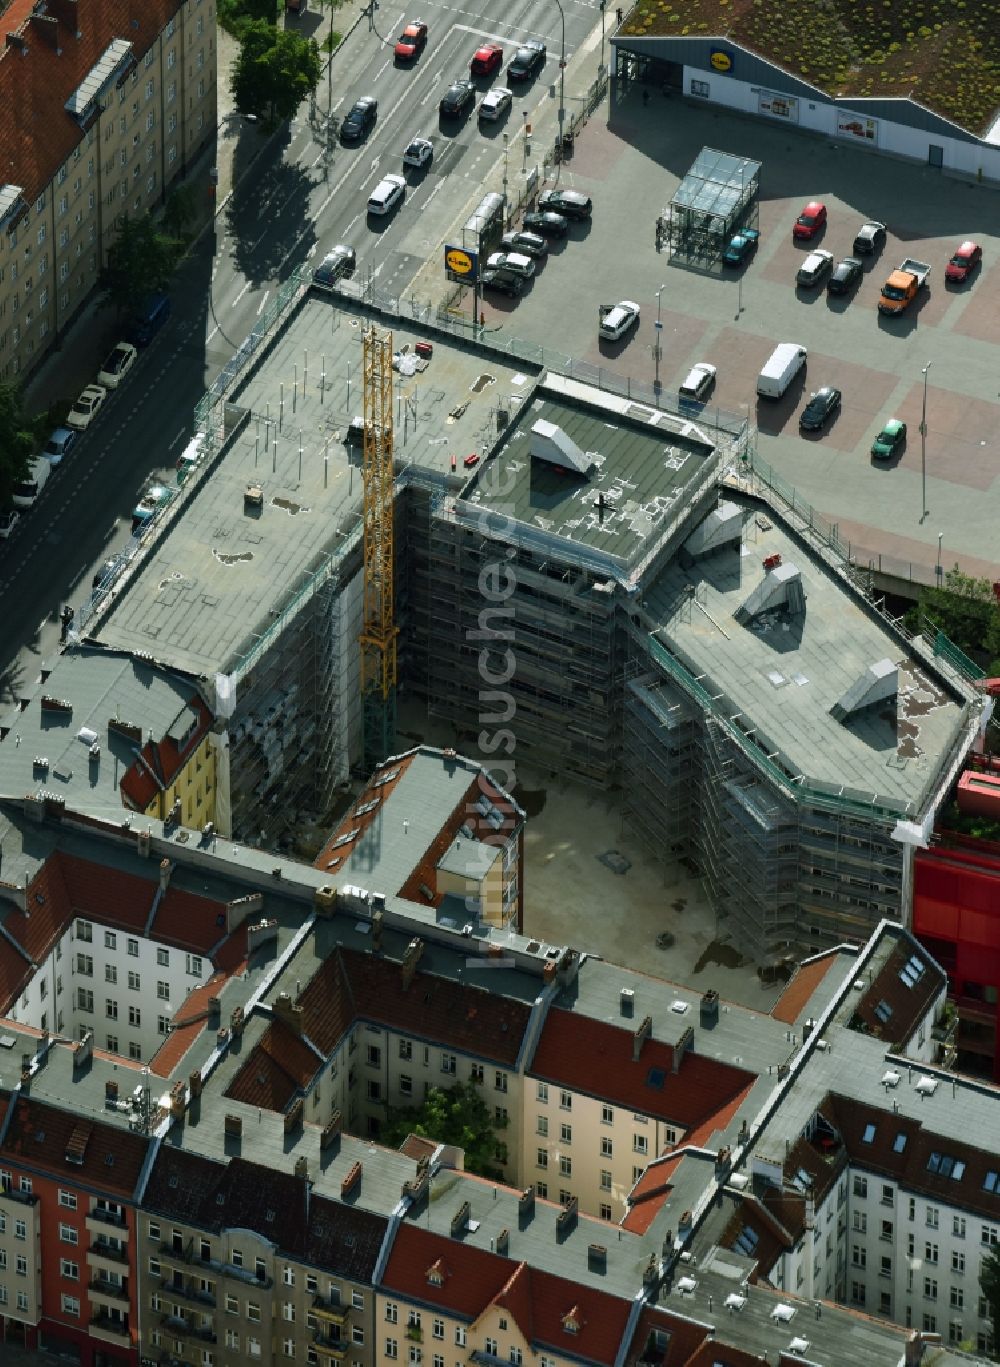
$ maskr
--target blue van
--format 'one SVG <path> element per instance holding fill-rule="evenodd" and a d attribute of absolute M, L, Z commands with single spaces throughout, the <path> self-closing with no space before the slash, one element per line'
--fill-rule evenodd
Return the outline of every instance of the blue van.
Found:
<path fill-rule="evenodd" d="M 133 316 L 126 330 L 126 339 L 135 345 L 142 347 L 148 345 L 154 336 L 169 316 L 171 310 L 170 297 L 162 293 L 155 293 L 149 297 Z"/>

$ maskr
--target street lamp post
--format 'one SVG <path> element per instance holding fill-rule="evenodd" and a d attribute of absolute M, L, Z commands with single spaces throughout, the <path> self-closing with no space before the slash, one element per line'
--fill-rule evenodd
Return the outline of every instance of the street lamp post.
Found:
<path fill-rule="evenodd" d="M 508 169 L 509 135 L 504 131 L 503 138 L 504 168 L 503 175 L 504 222 L 506 228 L 507 216 L 508 186 Z"/>
<path fill-rule="evenodd" d="M 943 532 L 938 532 L 938 545 L 936 569 L 936 576 L 940 579 L 942 572 L 942 550 Z"/>
<path fill-rule="evenodd" d="M 598 71 L 599 78 L 603 74 L 605 65 L 604 60 L 605 34 L 605 16 L 606 0 L 600 0 L 601 28 L 601 36 L 600 59 Z"/>
<path fill-rule="evenodd" d="M 661 342 L 662 329 L 661 314 L 661 296 L 665 285 L 661 285 L 656 293 L 657 309 L 657 316 L 655 324 L 655 337 L 653 351 L 655 367 L 654 390 L 658 393 L 661 387 L 660 374 L 660 363 L 662 351 Z"/>
<path fill-rule="evenodd" d="M 563 142 L 565 109 L 564 100 L 565 41 L 565 19 L 562 0 L 555 0 L 560 15 L 561 25 L 561 38 L 559 72 L 559 99 L 558 120 L 559 142 L 559 158 L 556 163 L 557 169 L 557 180 L 564 148 Z"/>
<path fill-rule="evenodd" d="M 924 383 L 923 388 L 922 416 L 920 425 L 921 445 L 922 504 L 921 523 L 928 514 L 926 491 L 926 441 L 927 425 L 926 421 L 927 403 L 927 377 L 932 363 L 928 362 L 922 371 Z"/>
<path fill-rule="evenodd" d="M 527 160 L 529 143 L 528 124 L 528 110 L 522 111 L 523 123 L 523 156 L 522 173 L 526 173 L 527 169 Z"/>

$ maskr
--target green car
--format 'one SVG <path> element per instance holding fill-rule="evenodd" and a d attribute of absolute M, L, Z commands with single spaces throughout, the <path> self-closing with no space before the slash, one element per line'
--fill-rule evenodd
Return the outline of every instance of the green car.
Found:
<path fill-rule="evenodd" d="M 756 250 L 759 240 L 759 230 L 745 228 L 732 235 L 723 255 L 723 265 L 738 267 Z"/>
<path fill-rule="evenodd" d="M 876 458 L 890 458 L 902 449 L 905 444 L 907 429 L 905 423 L 894 418 L 887 421 L 876 437 L 871 448 L 871 455 Z"/>

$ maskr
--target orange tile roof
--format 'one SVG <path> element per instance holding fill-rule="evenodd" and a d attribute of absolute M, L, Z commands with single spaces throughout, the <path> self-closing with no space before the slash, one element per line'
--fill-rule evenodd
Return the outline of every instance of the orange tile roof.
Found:
<path fill-rule="evenodd" d="M 792 978 L 773 1005 L 770 1013 L 772 1017 L 788 1025 L 796 1024 L 799 1016 L 835 961 L 837 955 L 833 952 L 800 965 Z"/>
<path fill-rule="evenodd" d="M 579 1361 L 613 1365 L 628 1322 L 630 1303 L 598 1289 L 567 1280 L 484 1250 L 458 1242 L 406 1223 L 398 1231 L 381 1285 L 412 1301 L 437 1307 L 474 1324 L 494 1304 L 503 1304 L 517 1320 L 523 1334 L 536 1351 L 550 1349 Z M 428 1279 L 428 1271 L 435 1266 L 444 1278 L 440 1286 Z M 573 1333 L 564 1326 L 571 1311 L 578 1328 Z"/>
<path fill-rule="evenodd" d="M 651 1038 L 644 1043 L 638 1062 L 633 1062 L 633 1032 L 556 1007 L 548 1013 L 529 1072 L 532 1076 L 627 1107 L 634 1112 L 649 1115 L 688 1129 L 706 1121 L 754 1081 L 753 1073 L 687 1050 L 676 1073 L 672 1072 L 674 1049 L 669 1045 Z"/>
<path fill-rule="evenodd" d="M 250 1105 L 282 1113 L 298 1092 L 306 1087 L 322 1065 L 322 1060 L 281 1021 L 275 1020 L 270 1025 L 226 1091 L 226 1096 Z"/>
<path fill-rule="evenodd" d="M 179 0 L 65 0 L 48 0 L 43 14 L 33 18 L 34 0 L 15 0 L 0 16 L 0 35 L 7 39 L 0 47 L 0 145 L 4 150 L 4 180 L 21 186 L 28 206 L 32 204 L 86 134 L 64 108 L 66 100 L 80 85 L 115 37 L 129 40 L 137 60 L 150 48 L 170 17 L 180 9 Z"/>

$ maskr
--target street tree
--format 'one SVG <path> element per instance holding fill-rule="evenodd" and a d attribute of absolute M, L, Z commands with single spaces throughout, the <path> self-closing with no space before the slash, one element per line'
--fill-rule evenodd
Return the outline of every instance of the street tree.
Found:
<path fill-rule="evenodd" d="M 37 432 L 25 409 L 21 389 L 7 380 L 0 383 L 0 509 L 8 506 L 14 485 L 26 474 L 29 460 L 37 446 Z"/>
<path fill-rule="evenodd" d="M 500 1177 L 505 1154 L 502 1142 L 498 1139 L 488 1107 L 474 1083 L 456 1085 L 448 1089 L 429 1088 L 422 1106 L 414 1108 L 390 1108 L 381 1133 L 381 1140 L 390 1147 L 398 1147 L 410 1133 L 464 1149 L 466 1169 L 479 1175 L 495 1179 Z"/>
<path fill-rule="evenodd" d="M 104 280 L 107 297 L 122 311 L 132 309 L 153 291 L 165 288 L 173 275 L 183 250 L 183 244 L 178 238 L 158 227 L 149 214 L 134 219 L 122 215 L 117 222 L 118 236 L 109 251 Z"/>
<path fill-rule="evenodd" d="M 994 1344 L 1000 1345 L 1000 1246 L 993 1244 L 981 1261 L 979 1279 L 980 1289 L 987 1304 L 988 1317 L 992 1324 Z"/>
<path fill-rule="evenodd" d="M 162 219 L 163 229 L 168 236 L 178 242 L 189 242 L 192 227 L 197 217 L 197 196 L 193 184 L 182 184 L 173 189 L 167 199 L 164 207 Z"/>
<path fill-rule="evenodd" d="M 966 575 L 957 565 L 944 574 L 942 586 L 922 588 L 916 607 L 907 614 L 906 623 L 911 630 L 920 630 L 926 618 L 965 653 L 985 668 L 988 675 L 995 676 L 1000 669 L 1000 609 L 990 579 Z"/>
<path fill-rule="evenodd" d="M 321 67 L 319 50 L 315 41 L 290 31 L 277 29 L 263 20 L 252 20 L 245 23 L 240 32 L 240 47 L 231 78 L 231 88 L 239 113 L 258 117 L 269 129 L 292 117 L 303 99 L 317 88 Z"/>
<path fill-rule="evenodd" d="M 247 21 L 263 20 L 272 26 L 276 23 L 279 11 L 279 0 L 220 0 L 218 7 L 218 17 L 220 25 L 233 36 L 238 37 Z"/>

